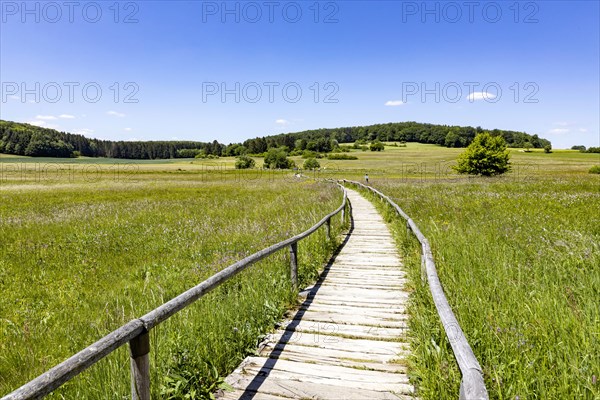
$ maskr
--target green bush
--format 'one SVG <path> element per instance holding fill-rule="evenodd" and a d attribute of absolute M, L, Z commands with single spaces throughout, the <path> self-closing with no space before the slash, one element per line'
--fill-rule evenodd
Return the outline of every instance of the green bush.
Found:
<path fill-rule="evenodd" d="M 306 159 L 313 158 L 317 158 L 319 157 L 319 153 L 309 150 L 304 150 L 302 153 L 302 158 Z"/>
<path fill-rule="evenodd" d="M 586 152 L 589 153 L 600 153 L 600 147 L 592 147 L 588 148 Z"/>
<path fill-rule="evenodd" d="M 314 158 L 309 158 L 304 162 L 303 167 L 304 169 L 309 170 L 314 170 L 320 168 L 320 163 Z"/>
<path fill-rule="evenodd" d="M 544 146 L 544 152 L 547 153 L 552 153 L 552 147 L 549 143 L 548 145 Z"/>
<path fill-rule="evenodd" d="M 492 136 L 486 132 L 477 135 L 473 141 L 459 157 L 457 165 L 453 167 L 458 173 L 487 176 L 492 176 L 502 174 L 510 170 L 509 159 L 509 155 L 506 149 L 506 143 L 501 136 Z"/>
<path fill-rule="evenodd" d="M 285 148 L 270 148 L 265 155 L 263 168 L 278 169 L 290 169 L 295 167 L 295 163 L 287 158 L 287 154 Z"/>
<path fill-rule="evenodd" d="M 339 153 L 337 154 L 330 154 L 326 157 L 330 160 L 356 160 L 359 158 L 358 157 L 346 154 L 343 154 Z"/>
<path fill-rule="evenodd" d="M 254 159 L 248 156 L 244 155 L 242 155 L 236 159 L 235 166 L 236 169 L 245 169 L 254 168 L 256 163 Z"/>
<path fill-rule="evenodd" d="M 575 145 L 571 147 L 571 150 L 579 150 L 581 152 L 585 152 L 586 150 L 586 146 L 582 145 Z"/>
<path fill-rule="evenodd" d="M 377 141 L 370 143 L 370 150 L 373 151 L 383 151 L 385 148 L 384 144 L 378 141 Z"/>
<path fill-rule="evenodd" d="M 598 166 L 593 166 L 589 171 L 589 173 L 598 174 L 600 174 L 600 165 L 596 165 Z"/>

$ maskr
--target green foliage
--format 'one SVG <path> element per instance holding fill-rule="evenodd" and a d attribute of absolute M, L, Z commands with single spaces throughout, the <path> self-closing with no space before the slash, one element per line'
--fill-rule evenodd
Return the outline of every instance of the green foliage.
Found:
<path fill-rule="evenodd" d="M 177 158 L 196 158 L 200 153 L 205 154 L 205 151 L 200 149 L 179 149 L 181 150 L 177 150 L 176 154 Z"/>
<path fill-rule="evenodd" d="M 499 136 L 492 136 L 488 133 L 483 133 L 476 136 L 474 140 L 458 158 L 458 165 L 453 167 L 458 173 L 465 174 L 491 176 L 498 175 L 509 171 L 509 155 L 503 138 Z"/>
<path fill-rule="evenodd" d="M 589 173 L 596 174 L 600 174 L 600 165 L 596 165 L 598 166 L 594 166 L 590 168 Z"/>
<path fill-rule="evenodd" d="M 384 144 L 378 141 L 375 141 L 371 143 L 369 148 L 370 148 L 371 151 L 384 151 L 385 147 Z"/>
<path fill-rule="evenodd" d="M 357 157 L 352 155 L 344 154 L 330 154 L 326 157 L 331 160 L 356 160 L 359 158 Z"/>
<path fill-rule="evenodd" d="M 244 155 L 237 157 L 235 164 L 235 168 L 238 169 L 245 169 L 254 168 L 256 164 L 255 160 L 252 158 L 248 156 Z"/>
<path fill-rule="evenodd" d="M 600 147 L 591 147 L 586 150 L 587 153 L 600 153 Z"/>
<path fill-rule="evenodd" d="M 551 145 L 547 145 L 545 146 L 544 147 L 544 152 L 547 154 L 552 153 L 552 147 Z"/>
<path fill-rule="evenodd" d="M 303 168 L 306 170 L 312 170 L 319 169 L 320 167 L 320 163 L 314 158 L 310 158 L 306 159 L 303 165 Z"/>
<path fill-rule="evenodd" d="M 523 147 L 525 150 L 525 152 L 531 152 L 531 148 L 534 146 L 529 142 L 525 142 L 523 145 Z"/>
<path fill-rule="evenodd" d="M 571 150 L 578 150 L 582 152 L 585 152 L 586 150 L 586 146 L 582 145 L 575 145 L 571 147 Z"/>
<path fill-rule="evenodd" d="M 295 167 L 295 163 L 287 158 L 287 153 L 285 148 L 270 148 L 267 152 L 264 158 L 264 168 L 277 169 L 290 169 Z"/>
<path fill-rule="evenodd" d="M 308 150 L 304 150 L 302 153 L 302 158 L 306 159 L 311 158 L 322 158 L 322 156 L 321 154 L 314 151 Z"/>

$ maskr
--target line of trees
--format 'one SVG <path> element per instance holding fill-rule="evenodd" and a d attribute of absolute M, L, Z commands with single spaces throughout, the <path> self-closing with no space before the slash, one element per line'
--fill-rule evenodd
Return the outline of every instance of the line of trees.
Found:
<path fill-rule="evenodd" d="M 71 157 L 78 156 L 120 158 L 129 159 L 163 159 L 183 157 L 193 157 L 201 152 L 207 155 L 221 156 L 227 146 L 216 141 L 211 142 L 177 141 L 116 141 L 89 139 L 82 135 L 63 132 L 27 124 L 0 120 L 0 153 L 41 157 Z"/>
<path fill-rule="evenodd" d="M 249 139 L 244 142 L 225 145 L 215 140 L 211 142 L 179 141 L 112 141 L 86 138 L 82 135 L 68 133 L 21 123 L 0 120 L 0 153 L 43 157 L 68 157 L 79 156 L 133 159 L 159 159 L 195 157 L 199 155 L 212 156 L 238 156 L 248 154 L 263 155 L 273 148 L 287 148 L 290 153 L 301 153 L 305 151 L 319 153 L 327 153 L 340 149 L 339 144 L 356 142 L 365 143 L 390 142 L 414 142 L 435 144 L 450 147 L 466 147 L 471 143 L 477 134 L 483 132 L 482 128 L 440 125 L 412 122 L 404 122 L 340 128 L 311 130 Z M 493 136 L 501 136 L 509 147 L 524 147 L 543 148 L 551 144 L 548 140 L 521 132 L 494 129 L 488 132 Z"/>
<path fill-rule="evenodd" d="M 384 142 L 413 142 L 433 144 L 449 147 L 467 147 L 473 140 L 477 134 L 485 132 L 481 127 L 439 125 L 414 122 L 398 122 L 365 126 L 345 127 L 341 128 L 310 130 L 299 132 L 262 137 L 246 140 L 243 144 L 250 153 L 257 154 L 265 152 L 270 148 L 285 146 L 292 150 L 310 150 L 320 152 L 328 152 L 332 150 L 332 143 L 352 143 L 356 141 L 371 142 L 379 141 Z M 523 148 L 527 142 L 534 148 L 543 148 L 552 142 L 535 135 L 530 135 L 524 132 L 493 129 L 495 130 L 485 130 L 493 136 L 501 136 L 506 142 L 508 147 Z"/>

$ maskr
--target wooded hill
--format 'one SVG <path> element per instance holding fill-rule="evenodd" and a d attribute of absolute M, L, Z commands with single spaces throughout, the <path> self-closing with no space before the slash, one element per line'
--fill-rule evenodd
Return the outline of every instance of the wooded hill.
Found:
<path fill-rule="evenodd" d="M 260 137 L 246 140 L 243 144 L 237 143 L 226 145 L 220 143 L 216 140 L 209 142 L 181 141 L 112 141 L 86 138 L 82 135 L 63 132 L 22 123 L 0 120 L 0 153 L 40 157 L 71 157 L 78 156 L 120 158 L 127 159 L 156 159 L 193 157 L 197 155 L 206 156 L 237 156 L 243 154 L 262 154 L 270 148 L 286 146 L 290 150 L 310 150 L 320 152 L 331 152 L 338 143 L 386 141 L 430 143 L 450 147 L 466 147 L 472 141 L 476 134 L 485 131 L 480 128 L 428 124 L 413 122 L 404 122 L 329 129 L 322 129 Z M 493 135 L 500 135 L 505 139 L 509 147 L 523 147 L 528 143 L 535 148 L 542 148 L 551 142 L 536 135 L 529 135 L 523 132 L 493 129 L 489 132 Z"/>

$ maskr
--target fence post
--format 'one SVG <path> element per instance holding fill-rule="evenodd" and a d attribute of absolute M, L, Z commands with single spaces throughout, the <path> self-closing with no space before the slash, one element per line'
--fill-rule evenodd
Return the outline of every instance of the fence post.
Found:
<path fill-rule="evenodd" d="M 331 239 L 331 234 L 330 236 L 331 230 L 331 218 L 327 218 L 325 226 L 326 230 L 326 235 L 327 239 Z"/>
<path fill-rule="evenodd" d="M 132 400 L 150 400 L 150 360 L 149 356 L 150 346 L 149 333 L 146 331 L 133 339 L 129 342 L 130 348 L 131 382 L 131 386 Z"/>
<path fill-rule="evenodd" d="M 292 286 L 295 292 L 298 288 L 298 273 L 297 250 L 297 242 L 295 242 L 290 245 L 290 271 Z"/>

